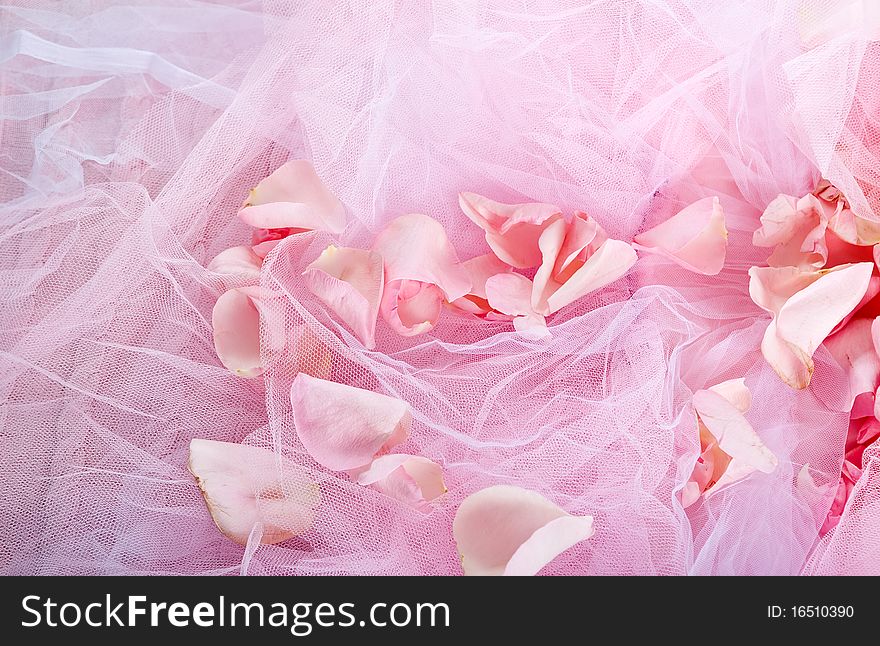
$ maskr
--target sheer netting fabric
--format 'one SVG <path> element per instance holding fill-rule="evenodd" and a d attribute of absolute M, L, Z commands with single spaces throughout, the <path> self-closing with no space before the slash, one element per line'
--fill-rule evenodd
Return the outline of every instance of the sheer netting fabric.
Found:
<path fill-rule="evenodd" d="M 824 346 L 817 349 L 813 382 L 802 392 L 787 387 L 763 358 L 759 344 L 770 317 L 749 297 L 749 267 L 765 264 L 770 250 L 751 244 L 762 211 L 778 194 L 805 195 L 824 177 L 845 194 L 855 214 L 871 219 L 880 207 L 880 51 L 869 2 L 796 0 L 543 2 L 531 1 L 341 2 L 167 1 L 23 2 L 0 8 L 0 445 L 2 449 L 0 570 L 8 574 L 102 574 L 441 575 L 462 573 L 451 526 L 460 501 L 486 486 L 509 483 L 539 492 L 573 515 L 592 515 L 595 534 L 544 567 L 543 574 L 880 574 L 880 457 L 875 447 L 864 452 L 863 470 L 836 528 L 820 537 L 841 474 L 849 417 L 843 371 Z M 486 321 L 445 310 L 437 327 L 422 336 L 400 337 L 380 319 L 371 351 L 302 282 L 302 272 L 328 244 L 367 248 L 386 223 L 402 214 L 421 213 L 440 221 L 462 261 L 488 252 L 485 236 L 458 207 L 462 190 L 505 202 L 545 202 L 592 215 L 613 238 L 627 241 L 701 198 L 719 196 L 729 232 L 726 264 L 716 277 L 690 272 L 657 255 L 643 255 L 625 277 L 549 316 L 550 340 L 524 338 L 507 321 Z M 291 411 L 290 386 L 299 371 L 403 399 L 412 407 L 412 431 L 402 450 L 442 464 L 448 491 L 426 514 L 315 463 L 298 439 Z M 235 216 L 249 189 L 289 159 L 306 158 L 346 209 L 348 224 L 340 235 L 310 231 L 285 238 L 267 257 L 260 273 L 264 372 L 258 378 L 237 377 L 220 364 L 212 340 L 211 311 L 220 293 L 245 284 L 241 277 L 209 271 L 207 265 L 223 248 L 250 243 L 252 229 Z M 236 544 L 220 534 L 187 467 L 189 442 L 196 437 L 265 447 L 301 467 L 321 490 L 311 529 L 276 545 Z M 779 462 L 772 474 L 756 473 L 684 510 L 680 495 L 701 450 L 690 396 L 699 389 L 744 376 L 754 399 L 746 417 Z"/>

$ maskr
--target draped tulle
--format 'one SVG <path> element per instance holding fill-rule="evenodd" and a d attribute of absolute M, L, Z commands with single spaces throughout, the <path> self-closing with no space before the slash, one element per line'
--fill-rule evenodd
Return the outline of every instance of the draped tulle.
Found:
<path fill-rule="evenodd" d="M 823 176 L 845 193 L 855 214 L 872 219 L 880 206 L 880 46 L 869 2 L 806 0 L 559 2 L 198 2 L 167 0 L 147 3 L 18 3 L 0 10 L 0 428 L 3 474 L 0 568 L 7 573 L 460 574 L 451 528 L 455 510 L 467 495 L 494 484 L 515 485 L 539 492 L 573 516 L 593 516 L 593 534 L 541 570 L 549 574 L 880 574 L 880 463 L 876 448 L 865 451 L 863 472 L 836 528 L 820 539 L 820 530 L 837 491 L 849 418 L 846 377 L 823 346 L 810 387 L 797 393 L 782 382 L 760 353 L 768 315 L 748 297 L 748 268 L 764 264 L 771 250 L 751 245 L 761 212 L 778 194 L 807 195 Z M 525 339 L 507 321 L 485 321 L 446 309 L 435 328 L 420 336 L 400 337 L 380 319 L 371 350 L 307 288 L 301 274 L 328 245 L 367 248 L 386 224 L 402 214 L 423 213 L 440 222 L 462 261 L 489 252 L 484 233 L 458 207 L 462 190 L 506 203 L 543 202 L 591 215 L 612 238 L 629 241 L 702 198 L 718 196 L 729 232 L 725 267 L 715 276 L 692 273 L 659 254 L 644 254 L 626 276 L 547 317 L 551 339 Z M 412 429 L 401 450 L 442 464 L 447 491 L 427 514 L 315 463 L 296 436 L 289 391 L 298 372 L 397 397 L 412 408 Z M 261 271 L 262 377 L 234 376 L 219 363 L 212 340 L 211 311 L 220 293 L 249 281 L 206 268 L 222 249 L 250 243 L 251 229 L 235 216 L 250 189 L 289 158 L 306 158 L 346 208 L 349 224 L 342 233 L 308 232 L 286 237 L 266 258 Z M 218 531 L 186 466 L 193 437 L 274 449 L 321 487 L 312 529 L 276 545 L 236 545 Z M 754 398 L 745 417 L 780 463 L 772 473 L 756 473 L 683 510 L 680 494 L 700 452 L 692 393 L 743 376 Z"/>

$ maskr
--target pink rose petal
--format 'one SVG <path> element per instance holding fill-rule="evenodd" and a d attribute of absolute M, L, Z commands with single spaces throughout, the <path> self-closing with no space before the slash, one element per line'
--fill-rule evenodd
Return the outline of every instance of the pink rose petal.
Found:
<path fill-rule="evenodd" d="M 421 456 L 405 455 L 385 455 L 375 459 L 369 467 L 357 475 L 357 484 L 373 487 L 387 495 L 424 512 L 432 511 L 430 502 L 447 492 L 443 479 L 442 467 L 434 462 Z"/>
<path fill-rule="evenodd" d="M 864 246 L 871 246 L 880 243 L 880 221 L 870 219 L 857 215 L 848 208 L 841 208 L 829 221 L 828 228 L 842 240 L 853 245 Z"/>
<path fill-rule="evenodd" d="M 262 258 L 255 253 L 251 247 L 243 246 L 237 246 L 222 251 L 208 264 L 207 269 L 215 273 L 241 275 L 253 282 L 259 283 L 260 271 L 262 264 Z"/>
<path fill-rule="evenodd" d="M 717 275 L 721 270 L 725 261 L 727 242 L 727 233 L 723 211 L 717 197 L 709 197 L 697 201 L 659 225 L 635 237 L 634 241 L 640 249 L 653 253 L 657 253 L 694 272 L 706 275 Z"/>
<path fill-rule="evenodd" d="M 262 525 L 261 543 L 274 544 L 303 533 L 311 527 L 320 498 L 318 485 L 310 481 L 300 467 L 268 450 L 245 445 L 194 438 L 190 443 L 189 470 L 196 478 L 208 509 L 216 525 L 225 536 L 242 545 L 247 543 L 249 534 L 257 523 Z"/>
<path fill-rule="evenodd" d="M 522 275 L 514 273 L 504 273 L 493 276 L 487 280 L 485 285 L 488 303 L 496 311 L 513 317 L 514 328 L 528 338 L 537 339 L 548 338 L 550 334 L 544 316 L 534 311 L 531 304 L 533 289 L 532 281 Z"/>
<path fill-rule="evenodd" d="M 764 247 L 776 247 L 768 260 L 768 264 L 773 267 L 791 266 L 806 269 L 818 269 L 824 266 L 829 254 L 825 235 L 828 221 L 825 211 L 816 197 L 809 195 L 799 199 L 786 195 L 780 195 L 769 204 L 761 218 L 762 227 L 753 233 L 753 245 Z"/>
<path fill-rule="evenodd" d="M 872 336 L 872 321 L 868 319 L 855 319 L 846 324 L 842 329 L 825 340 L 824 345 L 842 368 L 846 371 L 848 378 L 850 395 L 849 400 L 851 406 L 857 396 L 863 393 L 874 393 L 880 384 L 880 357 L 875 348 Z"/>
<path fill-rule="evenodd" d="M 697 493 L 701 493 L 707 498 L 725 486 L 744 478 L 755 471 L 766 473 L 773 472 L 778 464 L 776 456 L 765 446 L 744 416 L 751 403 L 751 394 L 743 379 L 733 379 L 718 384 L 708 389 L 695 392 L 692 400 L 700 433 L 702 452 L 687 487 L 683 491 L 682 504 L 686 507 L 695 502 Z"/>
<path fill-rule="evenodd" d="M 752 401 L 752 395 L 743 378 L 736 378 L 721 382 L 707 389 L 721 396 L 736 407 L 741 413 L 745 413 L 750 409 Z"/>
<path fill-rule="evenodd" d="M 750 294 L 755 303 L 774 315 L 765 333 L 762 343 L 762 352 L 768 362 L 786 383 L 797 389 L 805 388 L 809 384 L 813 369 L 812 354 L 832 331 L 859 303 L 868 289 L 873 268 L 873 263 L 858 263 L 812 272 L 800 271 L 793 267 L 773 268 L 751 268 L 750 273 Z"/>
<path fill-rule="evenodd" d="M 621 241 L 608 239 L 604 231 L 591 217 L 577 212 L 571 222 L 557 220 L 549 224 L 540 237 L 538 242 L 542 257 L 542 262 L 535 275 L 533 293 L 531 299 L 534 311 L 546 316 L 560 309 L 588 293 L 596 290 L 623 276 L 636 260 L 636 254 L 631 246 Z"/>
<path fill-rule="evenodd" d="M 567 549 L 593 535 L 592 516 L 574 517 L 538 493 L 515 486 L 496 485 L 471 494 L 460 505 L 453 523 L 453 533 L 461 559 L 464 575 L 533 575 Z"/>
<path fill-rule="evenodd" d="M 331 245 L 326 248 L 317 259 L 308 266 L 303 273 L 306 286 L 348 326 L 368 349 L 375 348 L 375 328 L 384 286 L 384 270 L 382 256 L 372 251 L 350 248 L 338 248 Z"/>
<path fill-rule="evenodd" d="M 594 254 L 547 298 L 547 308 L 540 313 L 545 314 L 556 312 L 584 295 L 597 290 L 621 278 L 635 264 L 637 257 L 635 250 L 628 244 L 619 240 L 607 239 Z"/>
<path fill-rule="evenodd" d="M 385 261 L 386 283 L 402 280 L 418 281 L 438 286 L 443 292 L 446 299 L 452 301 L 470 292 L 471 286 L 467 271 L 459 262 L 456 252 L 448 240 L 444 229 L 440 223 L 426 215 L 412 214 L 401 216 L 390 222 L 374 241 L 373 250 L 382 255 Z"/>
<path fill-rule="evenodd" d="M 531 305 L 531 296 L 533 289 L 533 283 L 527 277 L 514 273 L 506 273 L 493 276 L 486 281 L 485 288 L 489 304 L 495 309 L 502 313 L 514 316 L 525 316 L 534 312 Z"/>
<path fill-rule="evenodd" d="M 577 544 L 591 537 L 594 533 L 592 516 L 580 517 L 565 515 L 550 522 L 536 530 L 516 551 L 507 563 L 503 575 L 508 576 L 534 576 L 547 564 L 554 560 L 558 555 Z"/>
<path fill-rule="evenodd" d="M 331 470 L 346 471 L 360 468 L 370 464 L 377 455 L 386 452 L 393 446 L 405 440 L 408 434 L 411 421 L 409 405 L 404 401 L 377 393 L 313 377 L 300 372 L 294 380 L 291 389 L 291 398 L 294 422 L 298 436 L 309 453 L 318 463 Z"/>
<path fill-rule="evenodd" d="M 474 193 L 466 193 L 459 194 L 459 203 L 464 213 L 476 224 L 485 231 L 487 243 L 500 260 L 514 267 L 525 268 L 537 266 L 541 261 L 541 256 L 538 246 L 538 239 L 545 228 L 554 221 L 562 218 L 561 211 L 554 205 L 538 203 L 517 204 L 513 205 L 496 202 Z"/>
<path fill-rule="evenodd" d="M 485 284 L 488 279 L 497 274 L 512 272 L 511 267 L 497 258 L 493 253 L 476 257 L 461 263 L 468 275 L 471 283 L 470 293 L 452 302 L 453 307 L 476 316 L 485 317 L 492 309 L 487 300 Z"/>
<path fill-rule="evenodd" d="M 249 197 L 239 214 L 243 221 L 259 229 L 283 229 L 322 230 L 338 234 L 345 229 L 346 217 L 344 206 L 329 190 L 318 177 L 311 163 L 305 160 L 292 160 L 281 166 L 251 190 Z"/>
<path fill-rule="evenodd" d="M 453 302 L 469 293 L 471 286 L 467 271 L 459 262 L 455 250 L 448 241 L 445 231 L 438 222 L 425 215 L 412 214 L 395 218 L 377 237 L 372 249 L 383 257 L 385 262 L 385 288 L 379 311 L 393 329 L 404 336 L 412 336 L 430 331 L 436 324 L 445 301 Z"/>
<path fill-rule="evenodd" d="M 213 337 L 216 352 L 222 364 L 233 373 L 245 377 L 253 377 L 262 373 L 260 346 L 260 315 L 258 307 L 260 289 L 256 287 L 230 289 L 219 297 L 213 309 L 212 316 Z"/>

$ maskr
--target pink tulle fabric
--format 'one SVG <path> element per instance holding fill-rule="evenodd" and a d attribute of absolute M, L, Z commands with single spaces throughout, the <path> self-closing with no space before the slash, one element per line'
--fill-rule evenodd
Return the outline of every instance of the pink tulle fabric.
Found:
<path fill-rule="evenodd" d="M 748 268 L 765 263 L 771 250 L 751 245 L 762 211 L 779 194 L 806 195 L 825 177 L 845 194 L 855 215 L 871 218 L 880 210 L 880 35 L 870 2 L 857 0 L 458 1 L 392 2 L 126 0 L 48 3 L 24 0 L 0 10 L 0 440 L 2 455 L 0 568 L 6 574 L 461 574 L 451 523 L 463 498 L 490 485 L 514 485 L 538 492 L 573 516 L 592 516 L 593 535 L 546 565 L 543 574 L 880 574 L 880 453 L 869 446 L 836 528 L 819 537 L 840 482 L 850 416 L 845 374 L 824 346 L 817 349 L 812 384 L 798 393 L 781 381 L 759 352 L 769 316 L 748 297 Z M 367 249 L 391 219 L 420 212 L 440 221 L 461 261 L 489 253 L 484 233 L 459 208 L 458 193 L 471 192 L 505 203 L 541 202 L 589 214 L 614 239 L 629 241 L 703 198 L 719 197 L 728 230 L 726 262 L 717 276 L 694 273 L 659 254 L 642 254 L 628 275 L 548 316 L 551 339 L 524 338 L 510 324 L 446 311 L 428 333 L 405 338 L 379 320 L 371 350 L 305 286 L 301 274 L 329 244 Z M 442 464 L 447 491 L 426 513 L 314 462 L 297 437 L 289 398 L 298 371 L 405 400 L 413 413 L 410 436 L 397 450 Z M 233 376 L 213 350 L 211 315 L 220 293 L 251 284 L 245 276 L 207 269 L 224 248 L 252 244 L 252 230 L 235 215 L 251 188 L 292 157 L 307 159 L 348 211 L 343 233 L 305 232 L 284 237 L 266 257 L 260 270 L 262 339 L 286 329 L 288 344 L 265 343 L 262 377 Z M 281 543 L 237 545 L 218 532 L 186 463 L 193 437 L 269 448 L 301 468 L 321 488 L 312 528 Z M 754 399 L 745 417 L 779 461 L 773 473 L 756 472 L 684 510 L 680 494 L 701 452 L 691 395 L 726 380 L 744 377 Z"/>

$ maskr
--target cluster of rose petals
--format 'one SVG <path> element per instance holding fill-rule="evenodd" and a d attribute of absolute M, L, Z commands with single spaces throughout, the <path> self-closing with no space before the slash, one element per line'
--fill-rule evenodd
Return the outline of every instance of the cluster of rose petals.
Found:
<path fill-rule="evenodd" d="M 426 215 L 410 214 L 395 218 L 377 235 L 370 250 L 329 245 L 303 272 L 303 284 L 370 350 L 375 348 L 378 316 L 404 337 L 426 333 L 435 327 L 444 308 L 483 320 L 508 321 L 525 337 L 549 337 L 546 318 L 580 298 L 624 276 L 638 259 L 633 244 L 610 238 L 594 219 L 579 211 L 567 218 L 556 206 L 541 203 L 503 204 L 469 192 L 460 194 L 461 210 L 483 230 L 491 252 L 461 263 L 441 224 Z M 327 380 L 330 364 L 320 374 L 299 372 L 291 385 L 290 398 L 296 432 L 307 452 L 320 466 L 349 474 L 359 485 L 368 486 L 424 512 L 446 491 L 441 466 L 423 456 L 389 453 L 408 436 L 412 414 L 403 400 Z M 252 246 L 234 247 L 218 254 L 208 267 L 213 272 L 238 275 L 247 284 L 220 295 L 212 316 L 216 351 L 222 363 L 234 373 L 247 377 L 260 375 L 267 347 L 285 343 L 285 333 L 261 318 L 260 274 L 264 258 L 285 236 L 315 229 L 339 234 L 346 226 L 344 206 L 324 185 L 308 162 L 297 160 L 283 165 L 254 188 L 238 215 L 255 229 Z M 199 482 L 212 517 L 222 532 L 237 542 L 246 543 L 258 526 L 263 543 L 279 542 L 308 529 L 318 502 L 317 485 L 308 483 L 301 469 L 272 452 L 243 445 L 193 440 L 189 466 Z M 569 547 L 593 535 L 592 517 L 574 517 L 537 493 L 510 486 L 494 486 L 469 496 L 458 509 L 453 529 L 465 574 L 534 574 Z M 690 270 L 709 275 L 719 273 L 724 263 L 727 238 L 723 212 L 716 197 L 691 204 L 668 221 L 636 237 L 636 247 L 669 259 Z M 743 418 L 724 420 L 724 405 L 713 418 L 711 398 L 702 414 L 701 428 L 710 428 L 700 461 L 716 459 L 711 483 L 695 471 L 696 496 L 755 470 L 767 470 L 771 457 Z"/>
<path fill-rule="evenodd" d="M 306 270 L 307 285 L 358 337 L 367 349 L 375 347 L 375 322 L 379 313 L 392 330 L 406 337 L 427 333 L 435 327 L 445 305 L 457 312 L 486 320 L 511 321 L 517 331 L 528 337 L 539 338 L 549 336 L 545 318 L 584 295 L 620 278 L 636 261 L 636 253 L 628 243 L 609 239 L 595 220 L 579 212 L 567 221 L 556 206 L 536 203 L 505 205 L 468 192 L 460 195 L 461 209 L 484 230 L 491 252 L 461 263 L 441 224 L 426 215 L 408 214 L 392 220 L 377 236 L 369 253 L 359 250 L 330 248 Z M 513 270 L 538 268 L 533 281 Z M 331 269 L 328 253 L 335 259 Z M 379 258 L 384 271 L 380 279 Z"/>
<path fill-rule="evenodd" d="M 528 576 L 536 574 L 546 565 L 566 550 L 593 535 L 593 518 L 589 516 L 573 516 L 536 492 L 509 485 L 495 485 L 470 495 L 460 505 L 453 523 L 453 533 L 461 559 L 462 569 L 465 575 L 485 576 L 489 575 Z"/>
<path fill-rule="evenodd" d="M 751 394 L 743 378 L 738 378 L 719 383 L 707 389 L 695 392 L 692 399 L 699 435 L 701 451 L 691 475 L 682 490 L 682 506 L 687 507 L 695 503 L 701 495 L 706 498 L 728 485 L 738 481 L 756 471 L 767 473 L 774 471 L 778 463 L 776 456 L 765 446 L 744 415 L 751 406 Z"/>
<path fill-rule="evenodd" d="M 799 198 L 782 194 L 770 203 L 761 217 L 761 227 L 754 233 L 753 244 L 773 248 L 766 267 L 751 267 L 749 289 L 753 302 L 772 315 L 760 346 L 764 357 L 785 382 L 796 389 L 807 388 L 814 372 L 813 355 L 822 343 L 847 373 L 851 417 L 840 481 L 833 505 L 822 529 L 823 533 L 837 524 L 850 491 L 861 473 L 861 454 L 878 437 L 877 398 L 880 382 L 880 329 L 876 320 L 880 310 L 880 272 L 877 265 L 880 224 L 857 215 L 851 211 L 845 198 L 833 185 L 822 179 L 814 192 Z"/>
<path fill-rule="evenodd" d="M 208 270 L 218 273 L 238 275 L 247 281 L 247 286 L 228 290 L 219 297 L 212 314 L 215 350 L 222 364 L 235 374 L 245 377 L 254 377 L 262 373 L 260 345 L 260 320 L 261 294 L 259 286 L 260 272 L 265 257 L 286 236 L 310 230 L 322 230 L 339 233 L 344 227 L 346 217 L 343 205 L 324 185 L 309 162 L 304 160 L 292 160 L 281 166 L 251 190 L 248 198 L 239 212 L 239 218 L 254 227 L 253 246 L 236 246 L 221 252 L 208 265 Z"/>
<path fill-rule="evenodd" d="M 440 466 L 424 457 L 402 454 L 388 454 L 391 448 L 407 440 L 411 421 L 409 405 L 400 399 L 299 373 L 293 382 L 290 395 L 296 431 L 303 445 L 315 461 L 330 470 L 348 472 L 359 484 L 369 485 L 422 511 L 430 511 L 430 502 L 446 492 Z"/>
<path fill-rule="evenodd" d="M 459 197 L 460 206 L 466 215 L 485 232 L 486 242 L 495 254 L 498 265 L 494 267 L 483 257 L 478 258 L 469 269 L 473 283 L 471 293 L 453 305 L 478 317 L 499 320 L 512 320 L 515 328 L 526 336 L 535 337 L 549 336 L 546 326 L 546 317 L 578 299 L 622 277 L 636 261 L 636 253 L 630 244 L 609 238 L 599 224 L 588 215 L 578 212 L 567 220 L 557 206 L 542 203 L 504 204 L 473 193 L 462 193 Z M 512 268 L 523 269 L 537 268 L 533 280 L 513 272 Z"/>

